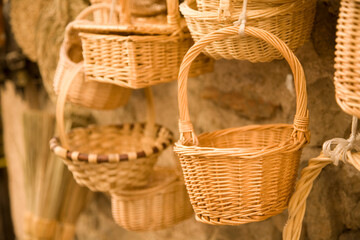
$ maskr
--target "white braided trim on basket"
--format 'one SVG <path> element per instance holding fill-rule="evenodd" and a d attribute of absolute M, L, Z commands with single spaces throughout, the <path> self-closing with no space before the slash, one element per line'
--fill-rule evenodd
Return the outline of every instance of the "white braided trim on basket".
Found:
<path fill-rule="evenodd" d="M 305 214 L 307 198 L 311 191 L 314 181 L 324 167 L 332 163 L 337 166 L 340 161 L 353 165 L 356 169 L 360 171 L 360 134 L 357 133 L 357 129 L 358 119 L 353 116 L 351 134 L 349 139 L 336 138 L 326 141 L 323 145 L 323 152 L 317 157 L 309 160 L 308 166 L 303 169 L 301 173 L 301 176 L 296 185 L 294 193 L 290 200 L 288 210 L 288 220 L 283 231 L 283 240 L 296 240 L 300 239 L 303 219 Z"/>

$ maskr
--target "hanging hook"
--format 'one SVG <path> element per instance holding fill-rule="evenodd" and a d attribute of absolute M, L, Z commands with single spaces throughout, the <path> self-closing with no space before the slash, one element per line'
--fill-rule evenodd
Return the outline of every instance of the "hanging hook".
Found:
<path fill-rule="evenodd" d="M 358 118 L 354 116 L 353 115 L 352 121 L 351 136 L 347 139 L 340 138 L 336 138 L 326 141 L 323 145 L 323 151 L 324 155 L 330 158 L 334 163 L 334 165 L 338 165 L 339 161 L 347 162 L 348 161 L 347 156 L 347 152 L 353 150 L 360 151 L 360 140 L 357 135 Z"/>

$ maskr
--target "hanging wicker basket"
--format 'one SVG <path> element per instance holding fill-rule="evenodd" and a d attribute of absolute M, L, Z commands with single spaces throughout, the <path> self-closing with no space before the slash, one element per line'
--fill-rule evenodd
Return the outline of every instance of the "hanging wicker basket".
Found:
<path fill-rule="evenodd" d="M 64 124 L 64 114 L 65 96 L 71 84 L 67 83 L 61 90 L 58 98 L 57 107 L 57 121 L 61 142 L 56 138 L 51 139 L 50 143 L 50 147 L 55 154 L 63 159 L 79 185 L 85 186 L 94 191 L 101 191 L 106 192 L 113 189 L 137 187 L 145 186 L 148 181 L 148 176 L 152 173 L 154 165 L 160 152 L 171 144 L 172 140 L 172 133 L 168 130 L 158 125 L 154 125 L 154 111 L 153 102 L 150 89 L 146 91 L 148 106 L 147 123 L 142 123 L 100 126 L 96 125 L 85 128 L 75 128 L 69 133 L 65 135 Z"/>
<path fill-rule="evenodd" d="M 221 10 L 227 11 L 229 14 L 233 14 L 237 12 L 241 12 L 242 7 L 243 5 L 243 1 L 241 0 L 196 0 L 197 9 L 201 12 L 217 12 Z M 251 0 L 248 4 L 248 8 L 253 9 L 266 9 L 270 7 L 279 7 L 283 4 L 287 4 L 292 3 L 300 0 L 272 0 L 273 1 L 265 0 Z M 218 13 L 221 14 L 221 12 Z"/>
<path fill-rule="evenodd" d="M 154 173 L 148 185 L 141 189 L 111 191 L 112 212 L 113 217 L 117 224 L 126 229 L 132 231 L 151 231 L 158 230 L 170 227 L 192 216 L 193 215 L 193 211 L 183 180 L 177 176 L 173 169 L 157 169 Z"/>
<path fill-rule="evenodd" d="M 251 26 L 260 28 L 274 34 L 286 43 L 291 50 L 295 50 L 305 42 L 309 38 L 313 23 L 315 12 L 316 0 L 298 0 L 276 6 L 260 7 L 255 3 L 250 2 L 246 12 L 247 22 L 247 26 Z M 273 47 L 269 44 L 257 39 L 248 36 L 240 38 L 239 36 L 232 36 L 231 38 L 219 40 L 212 43 L 204 49 L 204 53 L 216 59 L 224 58 L 229 59 L 248 60 L 252 62 L 266 62 L 282 58 L 281 54 Z M 210 33 L 225 27 L 232 26 L 234 22 L 238 20 L 241 11 L 236 11 L 224 22 L 217 11 L 198 11 L 196 5 L 196 0 L 187 0 L 180 5 L 181 12 L 185 17 L 188 27 L 195 42 Z"/>
<path fill-rule="evenodd" d="M 178 6 L 175 4 L 176 0 L 168 0 L 168 17 L 158 16 L 146 19 L 131 18 L 129 14 L 129 10 L 119 9 L 112 10 L 116 13 L 113 18 L 116 24 L 96 24 L 90 21 L 77 23 L 77 28 L 81 31 L 80 36 L 82 41 L 83 53 L 85 64 L 85 72 L 87 79 L 95 81 L 116 84 L 123 87 L 134 88 L 141 88 L 165 82 L 176 80 L 182 59 L 188 49 L 193 45 L 193 41 L 190 35 L 186 30 L 185 22 L 181 23 L 178 10 Z M 204 55 L 200 55 L 195 61 L 190 73 L 191 76 L 196 76 L 213 70 L 213 61 Z M 109 13 L 102 16 L 109 16 L 111 11 L 111 5 L 98 4 L 87 9 L 81 14 L 86 15 L 94 11 L 102 10 Z M 103 22 L 107 21 L 105 17 Z M 119 12 L 123 12 L 122 16 Z"/>
<path fill-rule="evenodd" d="M 160 14 L 165 14 L 166 12 L 166 0 L 129 0 L 130 2 L 131 10 L 131 14 L 139 16 L 154 16 Z M 90 0 L 91 4 L 99 4 L 103 3 L 112 4 L 113 0 Z"/>
<path fill-rule="evenodd" d="M 337 32 L 335 58 L 335 76 L 334 80 L 337 102 L 344 112 L 357 117 L 360 118 L 360 75 L 359 66 L 360 62 L 359 49 L 360 33 L 359 29 L 360 19 L 360 2 L 355 0 L 342 0 L 341 3 L 337 28 Z"/>
<path fill-rule="evenodd" d="M 180 68 L 179 79 L 179 97 L 180 119 L 179 123 L 180 131 L 180 139 L 175 145 L 174 150 L 179 156 L 185 179 L 185 183 L 198 221 L 210 224 L 221 225 L 235 225 L 263 220 L 280 213 L 287 207 L 289 199 L 293 191 L 302 149 L 309 140 L 307 100 L 305 77 L 301 64 L 285 43 L 275 36 L 263 30 L 252 27 L 245 27 L 245 34 L 266 41 L 280 51 L 289 64 L 293 73 L 297 97 L 296 114 L 293 124 L 279 124 L 255 125 L 226 129 L 208 133 L 204 133 L 196 137 L 190 119 L 187 100 L 187 82 L 189 68 L 194 58 L 207 46 L 212 42 L 237 35 L 239 30 L 236 25 L 215 31 L 197 42 L 187 53 Z"/>
<path fill-rule="evenodd" d="M 113 84 L 102 83 L 93 81 L 88 81 L 85 77 L 83 67 L 78 71 L 70 89 L 67 95 L 67 100 L 73 103 L 86 107 L 96 109 L 113 109 L 126 104 L 131 94 L 131 89 L 123 88 Z M 54 84 L 53 84 L 55 93 L 58 94 L 62 85 L 67 81 L 66 77 L 68 73 L 74 71 L 77 65 L 83 66 L 81 42 L 76 31 L 73 31 L 70 23 L 66 30 L 64 41 L 60 49 L 60 56 L 54 79 Z"/>

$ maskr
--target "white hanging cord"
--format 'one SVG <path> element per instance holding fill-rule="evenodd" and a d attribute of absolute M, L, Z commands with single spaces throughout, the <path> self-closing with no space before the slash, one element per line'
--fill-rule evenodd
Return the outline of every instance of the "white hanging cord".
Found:
<path fill-rule="evenodd" d="M 297 182 L 295 191 L 290 200 L 288 209 L 289 217 L 283 231 L 283 240 L 299 240 L 301 233 L 303 219 L 305 214 L 307 198 L 311 191 L 314 181 L 321 172 L 323 168 L 332 163 L 336 166 L 341 161 L 346 162 L 354 166 L 358 170 L 360 171 L 360 158 L 358 153 L 360 149 L 360 136 L 357 132 L 358 118 L 353 116 L 352 121 L 351 134 L 349 139 L 335 138 L 324 143 L 323 148 L 323 152 L 317 157 L 309 160 L 309 165 L 303 169 L 299 181 Z M 352 151 L 356 152 L 354 155 Z"/>
<path fill-rule="evenodd" d="M 354 116 L 353 115 L 352 121 L 351 136 L 347 139 L 340 138 L 336 138 L 326 141 L 323 145 L 323 151 L 324 155 L 330 158 L 334 163 L 334 165 L 338 165 L 339 161 L 348 162 L 348 159 L 347 155 L 348 151 L 350 151 L 354 150 L 358 152 L 360 151 L 360 137 L 358 133 L 357 135 L 358 118 Z"/>
<path fill-rule="evenodd" d="M 239 29 L 239 33 L 240 35 L 244 35 L 245 33 L 246 18 L 247 6 L 247 0 L 243 0 L 242 12 L 241 13 L 238 20 L 234 22 L 234 25 L 238 25 L 240 26 Z"/>

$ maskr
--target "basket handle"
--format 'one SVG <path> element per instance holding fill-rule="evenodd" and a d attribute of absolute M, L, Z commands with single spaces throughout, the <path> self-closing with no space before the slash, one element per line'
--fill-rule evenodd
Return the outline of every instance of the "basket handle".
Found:
<path fill-rule="evenodd" d="M 179 10 L 179 0 L 167 0 L 167 23 L 170 27 L 179 28 L 181 27 L 181 20 Z M 114 1 L 118 1 L 116 5 L 120 5 L 119 16 L 121 25 L 122 24 L 127 24 L 131 25 L 131 20 L 130 1 L 128 0 L 112 0 Z M 88 7 L 81 11 L 75 19 L 76 20 L 83 20 L 85 19 L 91 14 L 98 10 L 107 10 L 112 11 L 116 10 L 107 4 L 101 3 L 103 4 L 98 4 L 92 5 Z"/>
<path fill-rule="evenodd" d="M 218 12 L 218 17 L 219 21 L 223 21 L 230 20 L 232 13 L 231 8 L 232 10 L 232 6 L 231 0 L 220 0 Z"/>
<path fill-rule="evenodd" d="M 84 20 L 96 11 L 99 10 L 103 10 L 110 9 L 109 4 L 101 3 L 102 4 L 97 4 L 89 6 L 84 9 L 78 14 L 74 20 Z"/>
<path fill-rule="evenodd" d="M 166 0 L 167 8 L 167 24 L 172 27 L 180 28 L 180 21 L 179 4 L 179 0 Z M 111 0 L 114 1 L 118 1 L 118 2 L 120 6 L 120 16 L 124 16 L 125 17 L 120 17 L 120 23 L 127 24 L 131 24 L 131 17 L 130 0 Z"/>
<path fill-rule="evenodd" d="M 296 92 L 296 112 L 293 125 L 294 129 L 293 137 L 299 141 L 304 143 L 309 141 L 308 120 L 306 82 L 304 72 L 302 66 L 294 54 L 284 42 L 274 35 L 264 30 L 248 26 L 244 30 L 244 34 L 250 36 L 263 40 L 277 49 L 281 53 L 288 63 L 293 73 Z M 184 57 L 180 67 L 178 78 L 178 100 L 180 115 L 179 123 L 180 139 L 180 143 L 184 145 L 195 145 L 198 143 L 190 118 L 188 106 L 187 85 L 189 70 L 192 62 L 202 51 L 206 46 L 213 42 L 229 37 L 239 35 L 239 26 L 231 26 L 217 30 L 207 35 L 194 44 L 188 51 Z"/>
<path fill-rule="evenodd" d="M 60 140 L 62 144 L 65 148 L 69 149 L 68 140 L 66 136 L 64 114 L 65 110 L 65 106 L 67 94 L 78 73 L 83 70 L 83 61 L 75 65 L 72 70 L 68 72 L 65 76 L 66 81 L 60 88 L 59 94 L 57 99 L 56 108 L 56 122 Z M 146 97 L 147 106 L 146 117 L 147 125 L 146 123 L 145 135 L 152 138 L 156 135 L 155 128 L 155 111 L 154 106 L 153 95 L 150 87 L 144 89 Z"/>

